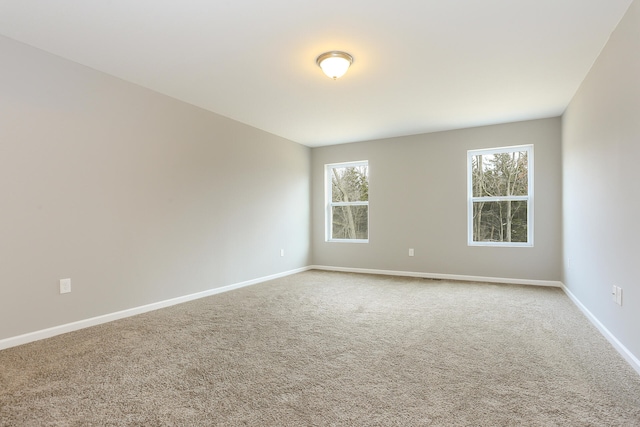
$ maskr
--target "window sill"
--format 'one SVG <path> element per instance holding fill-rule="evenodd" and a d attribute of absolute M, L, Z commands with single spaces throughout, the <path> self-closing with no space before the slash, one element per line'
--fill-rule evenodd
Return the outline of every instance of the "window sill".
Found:
<path fill-rule="evenodd" d="M 523 247 L 527 247 L 531 248 L 534 247 L 533 243 L 527 243 L 505 242 L 468 242 L 468 246 L 473 247 L 505 247 L 510 248 Z"/>

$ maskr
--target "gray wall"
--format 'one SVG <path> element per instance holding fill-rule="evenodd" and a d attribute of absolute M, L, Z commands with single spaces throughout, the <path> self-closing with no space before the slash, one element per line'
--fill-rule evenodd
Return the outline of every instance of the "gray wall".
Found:
<path fill-rule="evenodd" d="M 640 4 L 635 0 L 615 31 L 563 116 L 564 258 L 564 284 L 637 358 L 640 358 L 640 229 L 637 222 L 640 209 L 640 180 L 638 176 L 640 153 Z M 609 298 L 612 284 L 623 287 L 623 307 L 617 305 Z"/>
<path fill-rule="evenodd" d="M 310 152 L 308 148 L 1 37 L 0 38 L 0 263 L 0 339 L 188 294 L 307 266 L 310 262 L 309 225 Z M 72 293 L 59 295 L 58 280 L 72 278 Z M 285 249 L 285 257 L 280 257 L 280 248 Z"/>
<path fill-rule="evenodd" d="M 316 265 L 443 274 L 555 281 L 561 280 L 561 123 L 559 118 L 547 119 L 372 141 L 316 148 L 312 149 L 312 166 L 313 260 Z M 472 247 L 467 246 L 467 150 L 515 145 L 534 144 L 535 166 L 535 232 L 533 248 Z M 368 159 L 370 178 L 370 240 L 368 244 L 325 242 L 324 235 L 324 164 Z M 415 257 L 408 257 L 408 248 L 415 248 Z"/>
<path fill-rule="evenodd" d="M 636 357 L 640 357 L 640 270 L 639 229 L 635 224 L 640 201 L 635 173 L 640 152 L 640 6 L 634 2 L 561 119 L 547 119 L 310 149 L 37 50 L 0 37 L 0 259 L 0 339 L 314 264 L 341 267 L 539 280 L 563 280 L 570 290 Z M 531 143 L 535 144 L 535 246 L 531 248 L 468 247 L 466 243 L 466 150 Z M 324 241 L 323 164 L 356 160 L 370 160 L 370 244 L 328 243 Z M 616 306 L 608 296 L 612 283 L 624 288 L 624 306 Z M 72 294 L 58 295 L 58 279 L 72 277 Z M 409 248 L 415 248 L 415 257 L 407 257 Z"/>

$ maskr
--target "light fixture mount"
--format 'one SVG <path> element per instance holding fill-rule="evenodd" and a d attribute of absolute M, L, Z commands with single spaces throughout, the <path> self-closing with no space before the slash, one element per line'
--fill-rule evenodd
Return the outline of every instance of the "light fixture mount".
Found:
<path fill-rule="evenodd" d="M 353 62 L 353 57 L 348 53 L 340 51 L 330 51 L 324 53 L 317 57 L 316 62 L 317 64 L 327 76 L 335 80 L 336 79 L 344 75 Z"/>

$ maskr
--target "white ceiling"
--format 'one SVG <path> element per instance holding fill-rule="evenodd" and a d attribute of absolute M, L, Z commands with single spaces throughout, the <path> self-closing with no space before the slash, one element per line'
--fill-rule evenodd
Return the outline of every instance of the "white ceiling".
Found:
<path fill-rule="evenodd" d="M 632 0 L 249 0 L 0 0 L 0 34 L 308 146 L 326 145 L 561 115 Z M 344 78 L 332 82 L 315 64 L 316 57 L 327 50 L 345 50 L 356 60 Z"/>

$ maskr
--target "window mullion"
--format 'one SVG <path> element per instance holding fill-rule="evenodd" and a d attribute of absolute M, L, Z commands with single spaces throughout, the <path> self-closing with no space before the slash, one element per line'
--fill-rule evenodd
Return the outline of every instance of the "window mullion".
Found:
<path fill-rule="evenodd" d="M 531 198 L 528 196 L 493 196 L 489 197 L 471 197 L 472 202 L 490 202 L 511 201 L 527 201 Z"/>
<path fill-rule="evenodd" d="M 366 201 L 360 201 L 356 202 L 330 202 L 330 205 L 338 207 L 339 206 L 367 206 L 369 203 Z"/>

